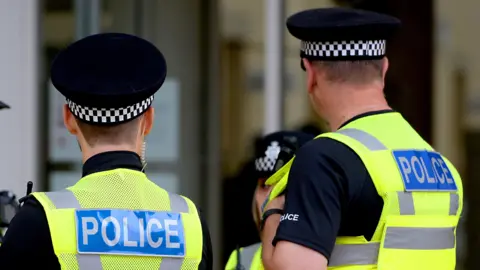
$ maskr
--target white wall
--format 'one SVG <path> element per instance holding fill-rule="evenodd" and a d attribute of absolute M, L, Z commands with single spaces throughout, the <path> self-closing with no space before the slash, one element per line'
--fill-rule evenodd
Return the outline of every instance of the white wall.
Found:
<path fill-rule="evenodd" d="M 38 170 L 38 128 L 39 102 L 38 93 L 39 83 L 38 79 L 39 43 L 39 16 L 38 9 L 39 1 L 35 0 L 1 0 L 0 6 L 0 99 L 10 105 L 13 109 L 0 111 L 0 189 L 11 189 L 19 196 L 24 196 L 27 182 L 31 181 L 37 184 L 39 179 Z"/>

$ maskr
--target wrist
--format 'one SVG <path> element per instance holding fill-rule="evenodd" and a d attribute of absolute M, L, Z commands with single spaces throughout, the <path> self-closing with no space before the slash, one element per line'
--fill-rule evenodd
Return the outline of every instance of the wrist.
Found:
<path fill-rule="evenodd" d="M 275 208 L 271 208 L 273 209 L 269 209 L 264 212 L 261 220 L 260 227 L 261 232 L 265 226 L 265 224 L 268 218 L 274 215 L 283 215 L 283 209 Z"/>

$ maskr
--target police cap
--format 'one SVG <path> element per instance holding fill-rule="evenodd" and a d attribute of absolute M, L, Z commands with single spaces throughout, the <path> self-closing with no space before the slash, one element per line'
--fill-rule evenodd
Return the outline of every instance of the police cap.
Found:
<path fill-rule="evenodd" d="M 396 18 L 388 15 L 367 11 L 345 8 L 322 8 L 302 11 L 289 17 L 286 23 L 289 33 L 301 41 L 301 48 L 300 57 L 309 60 L 336 61 L 348 61 L 371 60 L 380 59 L 384 57 L 386 53 L 386 40 L 393 35 L 400 25 L 400 21 Z"/>
<path fill-rule="evenodd" d="M 296 150 L 309 141 L 315 138 L 315 136 L 310 134 L 294 131 L 281 131 L 273 133 L 267 135 L 260 140 L 256 147 L 255 154 L 255 170 L 258 178 L 265 178 L 269 177 L 280 167 L 291 159 Z"/>
<path fill-rule="evenodd" d="M 1 101 L 0 102 L 0 110 L 3 109 L 9 109 L 10 107 L 6 104 Z"/>
<path fill-rule="evenodd" d="M 55 88 L 64 95 L 70 111 L 79 119 L 90 124 L 103 125 L 114 125 L 132 120 L 141 115 L 152 105 L 154 95 L 165 81 L 167 70 L 165 58 L 159 50 L 148 41 L 132 35 L 117 33 L 105 33 L 86 37 L 70 45 L 56 57 L 51 68 L 51 81 Z"/>

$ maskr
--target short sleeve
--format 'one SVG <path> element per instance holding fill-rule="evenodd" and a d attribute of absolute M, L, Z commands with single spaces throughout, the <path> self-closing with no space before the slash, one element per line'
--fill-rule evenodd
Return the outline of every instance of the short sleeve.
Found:
<path fill-rule="evenodd" d="M 341 223 L 342 211 L 347 201 L 346 186 L 342 166 L 328 154 L 332 147 L 332 140 L 327 138 L 320 138 L 310 142 L 298 150 L 290 171 L 286 191 L 286 198 L 284 212 L 274 242 L 286 241 L 298 244 L 312 249 L 322 254 L 328 259 L 332 252 Z"/>

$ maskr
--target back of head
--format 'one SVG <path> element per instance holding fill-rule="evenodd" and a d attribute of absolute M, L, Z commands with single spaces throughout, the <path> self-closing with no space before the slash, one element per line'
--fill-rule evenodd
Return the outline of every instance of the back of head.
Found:
<path fill-rule="evenodd" d="M 153 119 L 153 112 L 151 108 L 155 92 L 159 90 L 166 78 L 166 62 L 161 52 L 152 43 L 132 35 L 116 33 L 107 33 L 89 36 L 72 44 L 60 53 L 54 61 L 51 70 L 51 80 L 54 87 L 67 98 L 64 113 L 64 121 L 69 131 L 78 137 L 82 146 L 93 147 L 101 145 L 119 145 L 134 144 L 140 139 L 147 135 L 151 127 Z"/>
<path fill-rule="evenodd" d="M 124 123 L 115 125 L 105 126 L 88 124 L 78 119 L 76 119 L 77 124 L 82 136 L 90 147 L 96 147 L 96 146 L 109 144 L 114 145 L 126 145 L 134 143 L 137 138 L 140 132 L 140 118 L 136 118 L 132 120 Z"/>
<path fill-rule="evenodd" d="M 300 51 L 301 67 L 307 72 L 307 89 L 316 112 L 327 122 L 331 129 L 339 128 L 344 116 L 352 117 L 368 108 L 375 109 L 387 106 L 383 93 L 384 81 L 388 66 L 388 61 L 386 57 L 386 49 L 387 41 L 400 26 L 400 21 L 392 16 L 368 11 L 344 8 L 322 8 L 302 11 L 289 17 L 286 24 L 290 34 L 301 41 Z"/>

